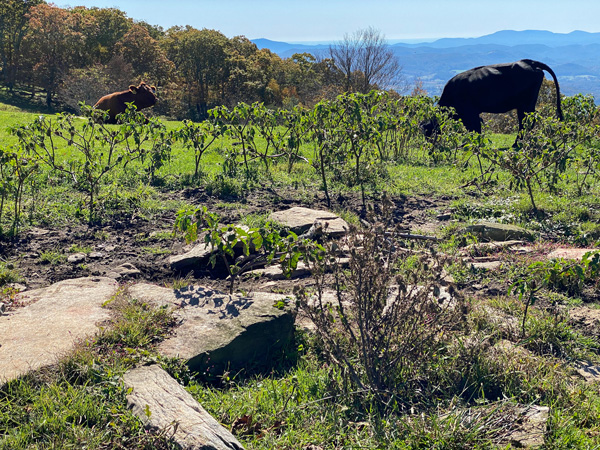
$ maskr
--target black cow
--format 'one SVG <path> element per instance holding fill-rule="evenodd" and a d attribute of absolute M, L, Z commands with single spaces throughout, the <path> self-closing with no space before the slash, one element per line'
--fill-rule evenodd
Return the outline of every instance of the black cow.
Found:
<path fill-rule="evenodd" d="M 477 67 L 458 74 L 448 81 L 444 88 L 438 105 L 442 107 L 453 107 L 456 112 L 456 118 L 460 119 L 467 130 L 481 133 L 481 127 L 480 112 L 501 113 L 516 109 L 519 123 L 519 130 L 523 129 L 523 120 L 526 114 L 534 111 L 542 82 L 544 78 L 544 70 L 550 73 L 556 86 L 557 102 L 557 116 L 563 121 L 559 84 L 556 76 L 550 67 L 543 63 L 536 61 L 525 59 L 512 63 L 500 64 Z M 420 124 L 426 136 L 430 137 L 439 131 L 439 126 L 434 119 Z"/>

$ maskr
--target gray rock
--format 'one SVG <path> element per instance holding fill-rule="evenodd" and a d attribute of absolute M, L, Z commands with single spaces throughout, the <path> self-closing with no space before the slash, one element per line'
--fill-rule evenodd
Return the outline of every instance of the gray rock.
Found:
<path fill-rule="evenodd" d="M 210 374 L 219 373 L 229 368 L 234 369 L 249 368 L 266 363 L 270 356 L 278 352 L 289 343 L 293 335 L 294 314 L 290 307 L 279 309 L 274 306 L 276 302 L 286 299 L 284 295 L 267 293 L 254 293 L 249 296 L 233 295 L 225 294 L 207 287 L 193 286 L 178 290 L 147 284 L 137 284 L 129 288 L 128 292 L 134 298 L 156 306 L 171 305 L 180 324 L 174 331 L 174 336 L 162 342 L 158 347 L 160 354 L 169 357 L 179 357 L 185 359 L 191 370 Z"/>
<path fill-rule="evenodd" d="M 289 227 L 295 234 L 301 234 L 307 231 L 317 221 L 323 224 L 323 233 L 332 237 L 337 237 L 345 235 L 349 228 L 348 223 L 337 215 L 331 212 L 311 209 L 302 207 L 294 207 L 289 209 L 272 213 L 269 217 L 270 220 L 277 222 Z"/>
<path fill-rule="evenodd" d="M 580 376 L 584 378 L 586 382 L 590 383 L 595 382 L 600 382 L 600 366 L 594 365 L 584 361 L 580 361 L 575 364 L 575 368 Z"/>
<path fill-rule="evenodd" d="M 123 378 L 125 386 L 130 392 L 127 396 L 128 404 L 148 429 L 164 432 L 183 449 L 206 450 L 243 450 L 242 446 L 234 436 L 203 409 L 201 405 L 180 385 L 162 369 L 156 365 L 137 368 L 125 374 Z"/>
<path fill-rule="evenodd" d="M 204 243 L 202 243 L 195 246 L 189 251 L 183 254 L 169 257 L 169 263 L 172 269 L 177 270 L 196 265 L 203 261 L 207 261 L 212 252 L 211 245 Z"/>
<path fill-rule="evenodd" d="M 264 277 L 273 280 L 277 280 L 288 279 L 279 265 L 275 265 L 264 268 L 253 270 L 244 274 L 246 276 L 253 276 Z M 297 268 L 290 274 L 289 279 L 292 279 L 310 275 L 311 271 L 303 262 L 299 262 Z"/>
<path fill-rule="evenodd" d="M 62 281 L 51 286 L 22 293 L 19 298 L 28 305 L 0 317 L 0 384 L 14 379 L 28 372 L 57 362 L 58 358 L 72 349 L 77 342 L 91 336 L 98 331 L 97 324 L 109 319 L 109 312 L 101 306 L 117 292 L 118 284 L 110 278 L 95 277 Z"/>
<path fill-rule="evenodd" d="M 534 234 L 530 231 L 518 226 L 488 222 L 482 222 L 465 227 L 465 231 L 477 236 L 482 240 L 500 241 L 517 240 L 526 240 L 530 241 L 534 239 Z"/>
<path fill-rule="evenodd" d="M 598 249 L 572 248 L 558 248 L 553 251 L 547 255 L 547 259 L 556 259 L 561 258 L 559 259 L 576 260 L 581 260 L 586 253 L 591 252 Z"/>
<path fill-rule="evenodd" d="M 120 277 L 133 276 L 141 274 L 141 271 L 134 266 L 133 264 L 129 263 L 125 263 L 121 265 L 112 269 L 111 272 L 118 274 Z"/>
<path fill-rule="evenodd" d="M 273 265 L 265 268 L 252 270 L 244 274 L 246 276 L 251 276 L 264 277 L 271 280 L 276 280 L 293 279 L 307 276 L 311 274 L 311 270 L 304 262 L 299 261 L 296 269 L 291 273 L 289 277 L 286 277 L 280 265 Z M 350 258 L 337 258 L 337 264 L 342 267 L 347 268 L 350 262 Z"/>
<path fill-rule="evenodd" d="M 465 247 L 461 249 L 461 253 L 466 254 L 486 254 L 493 253 L 507 249 L 515 250 L 515 248 L 519 248 L 526 242 L 519 240 L 507 240 L 509 241 L 491 242 L 485 242 L 472 244 Z"/>
<path fill-rule="evenodd" d="M 74 264 L 78 264 L 84 262 L 86 258 L 86 255 L 83 253 L 77 253 L 70 255 L 67 260 L 69 263 Z"/>
<path fill-rule="evenodd" d="M 518 413 L 517 427 L 510 432 L 506 438 L 511 445 L 517 448 L 528 448 L 540 446 L 544 444 L 544 436 L 546 431 L 549 414 L 549 407 L 532 405 L 519 408 Z"/>
<path fill-rule="evenodd" d="M 472 267 L 476 270 L 489 271 L 493 271 L 497 270 L 501 268 L 503 264 L 501 261 L 485 261 L 483 262 L 475 262 L 471 263 Z"/>

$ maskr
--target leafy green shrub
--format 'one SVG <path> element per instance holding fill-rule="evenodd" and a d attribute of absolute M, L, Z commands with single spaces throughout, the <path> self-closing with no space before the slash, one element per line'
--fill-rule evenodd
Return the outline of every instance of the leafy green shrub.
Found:
<path fill-rule="evenodd" d="M 236 279 L 243 273 L 255 267 L 267 265 L 274 260 L 278 261 L 285 275 L 289 275 L 297 266 L 300 256 L 300 250 L 297 235 L 290 231 L 283 237 L 281 231 L 268 223 L 255 228 L 247 228 L 229 225 L 225 226 L 220 225 L 218 215 L 207 211 L 206 206 L 198 209 L 185 209 L 178 212 L 175 226 L 177 231 L 183 232 L 187 242 L 195 241 L 202 235 L 205 244 L 209 244 L 214 251 L 209 259 L 214 268 L 218 260 L 223 263 L 230 278 L 230 293 L 233 293 Z"/>
<path fill-rule="evenodd" d="M 153 179 L 156 173 L 170 157 L 171 137 L 165 126 L 155 119 L 147 120 L 143 114 L 135 110 L 135 105 L 130 105 L 126 112 L 118 116 L 121 123 L 118 127 L 102 124 L 105 111 L 93 110 L 88 106 L 82 105 L 83 114 L 87 118 L 82 120 L 72 115 L 66 114 L 58 114 L 54 120 L 41 116 L 29 124 L 12 128 L 12 133 L 17 136 L 24 151 L 37 164 L 41 164 L 71 180 L 75 187 L 88 195 L 89 223 L 96 219 L 95 211 L 96 203 L 99 197 L 103 181 L 117 168 L 125 169 L 132 161 L 138 161 L 142 164 L 149 181 Z"/>

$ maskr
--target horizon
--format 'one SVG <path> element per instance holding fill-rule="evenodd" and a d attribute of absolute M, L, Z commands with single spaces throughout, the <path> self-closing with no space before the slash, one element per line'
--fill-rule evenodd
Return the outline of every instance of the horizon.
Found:
<path fill-rule="evenodd" d="M 136 0 L 61 0 L 55 3 L 61 8 L 78 6 L 108 8 L 114 7 L 126 13 L 130 18 L 168 29 L 173 26 L 188 26 L 217 30 L 228 37 L 243 35 L 251 39 L 263 38 L 281 42 L 329 42 L 342 40 L 345 34 L 370 27 L 377 29 L 390 41 L 412 43 L 419 42 L 429 42 L 445 38 L 469 38 L 491 34 L 498 30 L 545 30 L 557 33 L 567 33 L 571 30 L 584 30 L 591 33 L 600 32 L 600 23 L 596 20 L 600 13 L 600 3 L 595 0 L 574 0 L 570 2 L 559 0 L 490 0 L 483 2 L 476 0 L 423 0 L 398 3 L 391 0 L 374 0 L 368 3 L 358 0 L 332 0 L 326 1 L 306 0 L 301 3 L 288 0 L 259 0 L 255 2 L 240 0 L 174 0 L 167 9 L 161 0 L 145 0 L 143 9 Z"/>
<path fill-rule="evenodd" d="M 451 39 L 476 39 L 504 32 L 547 32 L 559 35 L 569 35 L 575 33 L 600 34 L 600 32 L 592 32 L 578 29 L 563 33 L 559 32 L 554 32 L 549 30 L 535 29 L 525 29 L 521 30 L 507 29 L 504 29 L 477 36 L 464 36 L 460 37 L 446 36 L 447 37 L 429 39 L 425 38 L 403 39 L 386 39 L 390 45 L 402 43 L 408 44 L 433 43 L 440 40 Z M 282 43 L 304 45 L 329 45 L 338 41 L 339 39 L 327 41 L 312 40 L 302 41 L 284 41 L 272 39 L 265 37 L 259 37 L 257 38 L 247 38 L 252 41 L 263 40 Z"/>

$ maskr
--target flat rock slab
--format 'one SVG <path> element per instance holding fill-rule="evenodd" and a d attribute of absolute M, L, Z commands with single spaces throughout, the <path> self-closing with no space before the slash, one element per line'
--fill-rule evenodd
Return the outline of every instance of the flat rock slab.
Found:
<path fill-rule="evenodd" d="M 544 444 L 544 438 L 546 431 L 550 408 L 548 407 L 532 405 L 531 406 L 521 407 L 518 412 L 519 418 L 517 422 L 518 426 L 512 431 L 511 431 L 507 437 L 508 442 L 517 448 L 525 448 L 538 447 Z"/>
<path fill-rule="evenodd" d="M 51 286 L 22 293 L 19 298 L 28 305 L 0 317 L 0 384 L 7 382 L 29 372 L 54 363 L 62 356 L 71 350 L 77 342 L 93 335 L 98 331 L 97 323 L 109 320 L 109 311 L 101 306 L 118 291 L 118 285 L 115 280 L 103 277 L 90 277 L 62 281 Z"/>
<path fill-rule="evenodd" d="M 176 255 L 169 257 L 169 264 L 173 270 L 180 270 L 186 267 L 193 266 L 209 258 L 213 250 L 210 244 L 202 243 L 194 246 L 192 249 L 185 253 L 180 255 Z"/>
<path fill-rule="evenodd" d="M 311 273 L 310 269 L 303 262 L 299 262 L 296 269 L 291 272 L 287 278 L 280 266 L 269 266 L 265 268 L 253 270 L 244 274 L 244 276 L 250 277 L 254 276 L 259 277 L 264 277 L 273 280 L 293 279 L 302 277 L 310 275 Z"/>
<path fill-rule="evenodd" d="M 486 271 L 493 271 L 497 270 L 501 268 L 503 264 L 501 261 L 487 261 L 483 262 L 472 262 L 471 264 L 473 268 L 473 269 L 477 270 Z"/>
<path fill-rule="evenodd" d="M 547 259 L 557 259 L 562 258 L 560 259 L 575 260 L 581 260 L 586 253 L 591 252 L 598 249 L 592 249 L 570 248 L 557 248 L 547 255 Z"/>
<path fill-rule="evenodd" d="M 243 450 L 242 446 L 234 436 L 203 409 L 201 405 L 180 385 L 161 368 L 157 365 L 135 368 L 123 376 L 125 386 L 130 392 L 127 396 L 128 405 L 132 408 L 133 413 L 140 418 L 147 428 L 155 431 L 164 432 L 184 450 Z"/>
<path fill-rule="evenodd" d="M 582 376 L 585 380 L 585 381 L 589 383 L 596 382 L 600 382 L 600 366 L 594 365 L 584 361 L 580 361 L 575 364 L 575 368 L 581 377 Z"/>
<path fill-rule="evenodd" d="M 514 252 L 516 248 L 520 250 L 521 249 L 526 248 L 522 246 L 526 243 L 520 240 L 510 240 L 506 241 L 497 241 L 477 243 L 469 245 L 461 249 L 461 254 L 488 254 L 497 252 L 508 249 Z"/>
<path fill-rule="evenodd" d="M 263 277 L 272 280 L 279 280 L 300 278 L 311 275 L 311 270 L 303 261 L 299 261 L 295 270 L 290 273 L 288 278 L 284 273 L 280 265 L 274 265 L 263 268 L 250 271 L 244 274 L 244 276 L 251 277 L 253 276 L 258 277 Z M 346 268 L 349 266 L 350 258 L 338 258 L 337 263 L 342 267 Z"/>
<path fill-rule="evenodd" d="M 530 241 L 534 239 L 534 234 L 530 231 L 518 226 L 488 222 L 484 221 L 473 225 L 467 226 L 464 231 L 477 235 L 482 240 L 498 241 L 521 240 L 526 240 Z"/>
<path fill-rule="evenodd" d="M 156 306 L 169 305 L 174 308 L 174 314 L 181 324 L 174 330 L 175 335 L 158 345 L 158 352 L 167 357 L 179 357 L 187 360 L 188 365 L 191 370 L 208 374 L 219 373 L 230 368 L 234 369 L 251 368 L 268 362 L 270 356 L 282 350 L 290 341 L 293 335 L 294 314 L 290 307 L 276 308 L 275 304 L 288 298 L 280 294 L 262 293 L 254 293 L 250 296 L 230 295 L 202 286 L 191 286 L 176 290 L 148 284 L 137 284 L 129 288 L 128 292 L 134 298 Z"/>
<path fill-rule="evenodd" d="M 600 337 L 600 310 L 596 308 L 592 308 L 588 306 L 585 305 L 571 308 L 569 312 L 569 323 L 580 329 L 583 329 L 584 334 L 595 336 L 596 338 Z"/>
<path fill-rule="evenodd" d="M 270 220 L 275 221 L 290 228 L 295 234 L 301 234 L 309 230 L 312 225 L 316 222 L 321 222 L 323 225 L 323 234 L 333 237 L 337 237 L 345 235 L 348 231 L 349 227 L 348 223 L 337 215 L 327 211 L 318 210 L 302 207 L 294 207 L 289 209 L 272 213 L 269 217 Z"/>

